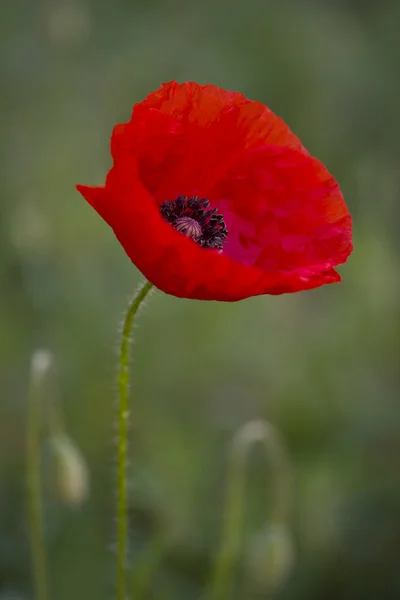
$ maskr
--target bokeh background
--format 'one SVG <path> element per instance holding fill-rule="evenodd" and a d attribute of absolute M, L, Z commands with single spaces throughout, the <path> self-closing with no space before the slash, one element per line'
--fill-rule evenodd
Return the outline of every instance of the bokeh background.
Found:
<path fill-rule="evenodd" d="M 296 560 L 272 596 L 281 600 L 392 600 L 400 598 L 399 226 L 400 84 L 398 74 L 400 3 L 396 0 L 296 0 L 288 1 L 184 0 L 3 0 L 0 5 L 0 125 L 1 131 L 0 198 L 0 599 L 32 598 L 26 514 L 26 422 L 30 361 L 36 348 L 49 348 L 56 359 L 57 382 L 51 393 L 62 410 L 69 437 L 87 463 L 91 492 L 86 502 L 75 502 L 57 487 L 47 439 L 49 400 L 43 405 L 43 483 L 52 598 L 84 600 L 112 598 L 113 481 L 114 473 L 113 420 L 118 332 L 122 313 L 140 278 L 109 229 L 75 191 L 75 183 L 102 183 L 110 164 L 109 137 L 113 125 L 130 117 L 131 106 L 168 79 L 214 83 L 264 102 L 287 121 L 311 153 L 319 157 L 340 182 L 354 219 L 355 253 L 341 269 L 343 284 L 291 296 L 254 298 L 237 304 L 200 303 L 154 294 L 135 331 L 131 445 L 130 530 L 134 566 L 129 583 L 135 599 L 188 600 L 200 598 L 206 590 L 220 538 L 229 451 L 233 436 L 248 420 L 267 419 L 279 429 L 285 441 L 293 468 L 292 510 L 287 524 L 291 547 L 278 540 L 280 563 L 289 567 L 294 547 Z M 232 598 L 251 600 L 272 597 L 266 582 L 270 568 L 266 543 L 273 479 L 261 450 L 249 458 L 242 540 Z"/>

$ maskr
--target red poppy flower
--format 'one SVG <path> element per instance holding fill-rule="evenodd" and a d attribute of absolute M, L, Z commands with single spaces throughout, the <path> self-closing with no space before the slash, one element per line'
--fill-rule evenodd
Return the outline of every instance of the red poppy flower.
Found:
<path fill-rule="evenodd" d="M 165 292 L 179 297 L 210 300 L 234 301 L 259 294 L 280 294 L 313 288 L 341 280 L 333 266 L 345 262 L 351 251 L 351 218 L 337 182 L 321 163 L 309 155 L 300 142 L 281 119 L 260 103 L 250 101 L 240 94 L 226 91 L 214 86 L 172 82 L 164 85 L 134 107 L 131 120 L 114 128 L 111 141 L 111 150 L 114 162 L 103 187 L 76 186 L 84 197 L 111 227 L 131 260 L 150 282 Z"/>

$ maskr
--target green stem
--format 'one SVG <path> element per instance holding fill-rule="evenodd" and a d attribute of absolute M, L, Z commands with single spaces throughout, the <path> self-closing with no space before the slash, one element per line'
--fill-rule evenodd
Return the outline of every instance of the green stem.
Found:
<path fill-rule="evenodd" d="M 147 280 L 142 285 L 132 300 L 126 314 L 123 326 L 120 350 L 118 385 L 118 397 L 117 420 L 118 427 L 117 436 L 117 500 L 116 513 L 117 527 L 116 600 L 126 600 L 126 573 L 127 551 L 127 461 L 129 408 L 128 403 L 129 375 L 129 366 L 131 339 L 131 333 L 135 318 L 142 303 L 153 286 Z"/>
<path fill-rule="evenodd" d="M 34 597 L 38 600 L 47 600 L 49 596 L 48 591 L 47 561 L 45 547 L 43 509 L 43 503 L 40 476 L 41 467 L 40 450 L 40 406 L 43 394 L 43 386 L 52 362 L 51 354 L 46 351 L 40 350 L 33 355 L 31 367 L 31 378 L 27 412 L 27 452 L 26 456 L 27 466 L 27 498 L 29 539 L 32 561 L 32 568 L 34 591 Z"/>
<path fill-rule="evenodd" d="M 272 504 L 268 521 L 275 523 L 285 523 L 289 512 L 291 496 L 291 478 L 290 467 L 284 446 L 279 434 L 267 421 L 254 421 L 246 424 L 234 435 L 230 456 L 225 506 L 223 516 L 223 524 L 220 549 L 217 557 L 211 591 L 211 600 L 224 600 L 229 598 L 236 564 L 239 554 L 242 535 L 242 527 L 244 508 L 246 481 L 246 464 L 249 453 L 256 443 L 263 444 L 273 475 L 272 482 Z"/>

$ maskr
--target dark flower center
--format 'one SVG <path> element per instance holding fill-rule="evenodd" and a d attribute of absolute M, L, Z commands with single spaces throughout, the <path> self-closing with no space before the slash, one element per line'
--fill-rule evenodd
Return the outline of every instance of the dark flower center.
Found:
<path fill-rule="evenodd" d="M 205 198 L 179 196 L 175 201 L 164 201 L 160 208 L 161 215 L 168 222 L 179 232 L 191 238 L 201 246 L 207 248 L 222 249 L 224 243 L 228 234 L 223 217 L 216 208 L 209 208 L 210 202 Z"/>

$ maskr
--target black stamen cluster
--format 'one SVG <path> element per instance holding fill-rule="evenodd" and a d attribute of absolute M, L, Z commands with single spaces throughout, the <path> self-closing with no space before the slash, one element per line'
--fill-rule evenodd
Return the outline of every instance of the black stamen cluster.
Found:
<path fill-rule="evenodd" d="M 165 220 L 175 226 L 177 220 L 183 217 L 187 217 L 197 221 L 202 230 L 202 234 L 197 241 L 202 247 L 207 248 L 222 249 L 224 243 L 228 234 L 223 217 L 216 208 L 209 208 L 210 202 L 205 198 L 179 196 L 175 201 L 164 201 L 160 208 L 161 214 Z"/>

